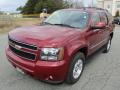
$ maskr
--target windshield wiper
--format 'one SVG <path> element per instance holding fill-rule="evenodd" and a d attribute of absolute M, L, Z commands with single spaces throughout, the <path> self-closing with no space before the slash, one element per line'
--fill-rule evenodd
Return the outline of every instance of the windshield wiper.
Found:
<path fill-rule="evenodd" d="M 52 24 L 54 25 L 65 26 L 66 27 L 75 28 L 77 28 L 66 24 Z"/>
<path fill-rule="evenodd" d="M 43 24 L 45 24 L 54 25 L 54 24 L 47 22 L 43 22 Z"/>
<path fill-rule="evenodd" d="M 77 28 L 66 24 L 54 24 L 47 22 L 43 22 L 43 24 L 54 25 L 65 26 L 66 27 L 75 28 Z"/>

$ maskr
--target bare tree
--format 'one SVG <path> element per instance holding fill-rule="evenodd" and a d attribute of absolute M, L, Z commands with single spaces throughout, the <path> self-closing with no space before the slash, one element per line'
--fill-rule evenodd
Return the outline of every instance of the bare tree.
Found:
<path fill-rule="evenodd" d="M 89 2 L 88 7 L 96 7 L 96 5 L 94 1 L 95 0 L 91 0 L 91 2 Z"/>
<path fill-rule="evenodd" d="M 79 0 L 75 0 L 74 4 L 75 2 L 74 7 L 75 8 L 79 8 L 84 6 L 83 2 Z"/>
<path fill-rule="evenodd" d="M 84 6 L 83 2 L 81 1 L 83 0 L 65 0 L 69 3 L 69 7 L 74 8 L 79 8 Z"/>

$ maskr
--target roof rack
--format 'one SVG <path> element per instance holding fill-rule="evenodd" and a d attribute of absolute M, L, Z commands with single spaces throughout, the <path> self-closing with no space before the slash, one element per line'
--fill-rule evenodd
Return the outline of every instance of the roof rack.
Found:
<path fill-rule="evenodd" d="M 80 9 L 91 9 L 89 8 L 94 9 L 105 10 L 106 10 L 106 9 L 95 7 L 80 7 Z"/>
<path fill-rule="evenodd" d="M 93 9 L 102 10 L 106 10 L 108 13 L 108 10 L 102 8 L 94 7 L 80 7 L 80 8 L 85 10 L 88 9 Z"/>

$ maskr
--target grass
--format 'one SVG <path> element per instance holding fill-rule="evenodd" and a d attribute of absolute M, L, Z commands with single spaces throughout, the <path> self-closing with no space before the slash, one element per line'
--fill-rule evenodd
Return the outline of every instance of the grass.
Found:
<path fill-rule="evenodd" d="M 0 20 L 0 34 L 4 34 L 7 33 L 15 28 L 29 26 L 36 25 L 40 24 L 40 19 L 38 18 L 14 18 L 14 19 Z"/>

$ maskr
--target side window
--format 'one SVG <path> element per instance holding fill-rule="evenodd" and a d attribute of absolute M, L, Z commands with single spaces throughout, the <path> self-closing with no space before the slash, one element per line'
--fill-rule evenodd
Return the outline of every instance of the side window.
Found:
<path fill-rule="evenodd" d="M 100 17 L 98 13 L 93 13 L 91 17 L 91 22 L 92 20 L 91 24 L 92 23 L 91 25 L 93 26 L 97 23 L 100 22 Z"/>
<path fill-rule="evenodd" d="M 108 21 L 107 16 L 104 12 L 100 12 L 100 16 L 101 22 L 106 22 L 104 23 L 108 24 Z"/>
<path fill-rule="evenodd" d="M 110 13 L 106 11 L 106 12 L 108 19 L 108 23 L 112 23 L 113 22 L 113 18 L 111 14 Z"/>

